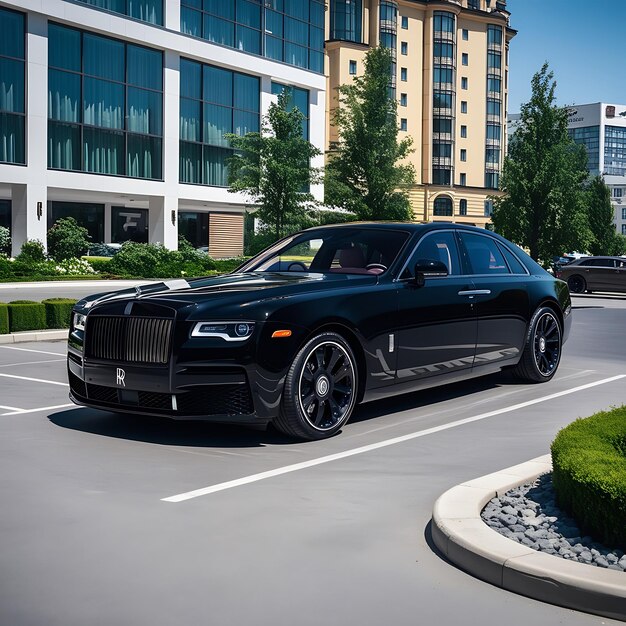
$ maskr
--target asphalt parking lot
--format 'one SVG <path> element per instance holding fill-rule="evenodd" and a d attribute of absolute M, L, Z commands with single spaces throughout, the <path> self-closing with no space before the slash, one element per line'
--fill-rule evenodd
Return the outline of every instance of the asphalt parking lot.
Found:
<path fill-rule="evenodd" d="M 503 374 L 363 405 L 338 437 L 320 442 L 295 444 L 277 433 L 199 423 L 180 423 L 71 407 L 68 399 L 63 342 L 0 345 L 0 625 L 219 625 L 447 624 L 568 625 L 612 623 L 608 620 L 548 605 L 499 590 L 460 571 L 445 561 L 430 541 L 429 520 L 436 497 L 455 484 L 546 454 L 556 432 L 575 418 L 626 402 L 626 297 L 593 295 L 574 297 L 574 324 L 557 377 L 546 385 L 520 385 Z"/>

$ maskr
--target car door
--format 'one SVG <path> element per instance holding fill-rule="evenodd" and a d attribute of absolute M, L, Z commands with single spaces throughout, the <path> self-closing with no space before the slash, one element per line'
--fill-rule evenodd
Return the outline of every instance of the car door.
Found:
<path fill-rule="evenodd" d="M 516 363 L 524 346 L 526 332 L 531 314 L 527 287 L 530 275 L 511 249 L 491 236 L 464 231 L 459 231 L 461 250 L 466 255 L 476 295 L 473 297 L 474 309 L 477 316 L 477 341 L 474 368 L 481 368 L 485 370 L 497 370 L 509 362 Z"/>
<path fill-rule="evenodd" d="M 421 238 L 399 277 L 397 334 L 397 370 L 396 383 L 419 386 L 422 381 L 471 369 L 473 363 L 477 331 L 476 318 L 470 293 L 474 287 L 470 278 L 463 274 L 461 262 L 454 229 L 429 232 Z M 441 261 L 446 264 L 449 274 L 443 277 L 425 277 L 425 285 L 417 286 L 413 270 L 418 259 Z"/>
<path fill-rule="evenodd" d="M 626 259 L 616 259 L 616 267 L 611 289 L 613 291 L 626 292 Z"/>
<path fill-rule="evenodd" d="M 614 263 L 611 259 L 592 258 L 583 260 L 580 264 L 581 274 L 585 280 L 587 290 L 592 291 L 604 291 L 609 290 L 611 283 L 611 278 L 610 274 L 614 271 Z"/>

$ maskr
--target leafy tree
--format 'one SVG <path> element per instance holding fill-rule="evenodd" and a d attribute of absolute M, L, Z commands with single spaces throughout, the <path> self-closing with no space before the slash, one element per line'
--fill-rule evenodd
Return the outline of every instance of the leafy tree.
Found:
<path fill-rule="evenodd" d="M 610 190 L 601 176 L 596 176 L 591 181 L 587 190 L 587 205 L 589 224 L 594 239 L 588 248 L 592 255 L 619 255 L 624 253 L 624 237 L 616 233 L 613 221 L 614 213 L 610 198 Z"/>
<path fill-rule="evenodd" d="M 282 92 L 276 103 L 271 104 L 263 121 L 261 133 L 249 133 L 244 136 L 226 135 L 237 152 L 229 159 L 230 177 L 230 191 L 246 193 L 258 208 L 255 214 L 272 234 L 275 240 L 300 228 L 309 208 L 315 205 L 315 200 L 308 190 L 311 184 L 320 181 L 319 169 L 311 167 L 311 160 L 322 153 L 302 136 L 303 113 L 297 108 L 289 108 L 289 92 Z"/>
<path fill-rule="evenodd" d="M 406 187 L 415 183 L 415 174 L 413 166 L 403 161 L 412 151 L 412 140 L 410 136 L 398 142 L 397 103 L 390 88 L 390 77 L 393 66 L 393 59 L 389 49 L 382 47 L 369 49 L 365 58 L 365 68 L 363 76 L 355 78 L 351 84 L 342 85 L 338 88 L 339 106 L 333 111 L 333 123 L 337 128 L 340 140 L 331 149 L 326 170 L 325 186 L 326 204 L 343 208 L 355 213 L 359 219 L 376 220 L 394 219 L 409 220 L 412 216 Z"/>
<path fill-rule="evenodd" d="M 86 253 L 88 249 L 90 236 L 87 229 L 79 225 L 75 218 L 71 217 L 59 218 L 49 230 L 47 234 L 48 252 L 55 260 L 60 261 L 72 258 L 77 258 Z"/>
<path fill-rule="evenodd" d="M 520 245 L 528 248 L 532 257 L 546 261 L 556 254 L 567 251 L 588 249 L 592 236 L 587 220 L 584 185 L 588 175 L 586 168 L 586 154 L 584 148 L 572 142 L 567 133 L 567 110 L 555 105 L 556 81 L 546 62 L 531 81 L 532 93 L 530 101 L 522 105 L 520 123 L 510 143 L 508 156 L 505 160 L 500 186 L 505 195 L 494 199 L 493 223 L 496 231 Z"/>

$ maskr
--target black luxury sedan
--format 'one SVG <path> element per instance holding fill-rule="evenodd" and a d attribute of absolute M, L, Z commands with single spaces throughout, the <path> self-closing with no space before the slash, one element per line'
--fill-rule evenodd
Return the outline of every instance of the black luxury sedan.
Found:
<path fill-rule="evenodd" d="M 337 433 L 349 418 L 357 403 L 490 373 L 509 367 L 520 377 L 530 382 L 545 382 L 554 377 L 571 324 L 571 302 L 567 284 L 551 276 L 515 245 L 489 231 L 455 224 L 351 223 L 311 229 L 285 238 L 247 262 L 231 274 L 192 280 L 174 280 L 82 299 L 74 309 L 69 339 L 68 364 L 71 400 L 79 404 L 118 412 L 265 425 L 270 422 L 283 432 L 300 439 L 320 439 Z"/>

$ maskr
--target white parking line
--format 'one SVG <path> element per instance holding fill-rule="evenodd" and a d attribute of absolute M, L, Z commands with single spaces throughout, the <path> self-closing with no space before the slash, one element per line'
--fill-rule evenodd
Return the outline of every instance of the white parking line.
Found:
<path fill-rule="evenodd" d="M 13 367 L 27 365 L 41 364 L 57 362 L 64 362 L 67 360 L 64 358 L 60 359 L 55 359 L 35 361 L 4 364 L 0 365 L 0 367 Z"/>
<path fill-rule="evenodd" d="M 22 409 L 11 412 L 0 414 L 0 417 L 22 414 L 32 413 L 56 409 L 67 408 L 76 409 L 83 408 L 72 403 L 70 404 L 56 405 L 52 406 L 42 407 L 31 409 Z"/>
<path fill-rule="evenodd" d="M 17 413 L 21 413 L 23 410 L 16 407 L 15 407 L 0 405 L 0 409 L 3 409 L 11 411 Z"/>
<path fill-rule="evenodd" d="M 8 374 L 0 373 L 0 377 L 4 377 L 24 380 L 43 383 L 63 386 L 70 387 L 68 383 L 53 381 L 22 376 L 12 375 Z"/>
<path fill-rule="evenodd" d="M 507 407 L 452 422 L 442 425 L 345 451 L 263 472 L 164 498 L 160 501 L 177 503 L 206 495 L 256 482 L 277 476 L 301 470 L 372 451 L 436 433 L 501 414 L 510 412 L 567 395 L 580 391 L 626 378 L 625 374 L 604 379 Z"/>
<path fill-rule="evenodd" d="M 5 349 L 21 351 L 32 352 L 51 355 L 60 356 L 66 356 L 66 354 L 60 353 L 51 352 L 47 351 L 31 349 L 21 348 L 9 346 L 0 346 L 0 348 Z"/>

